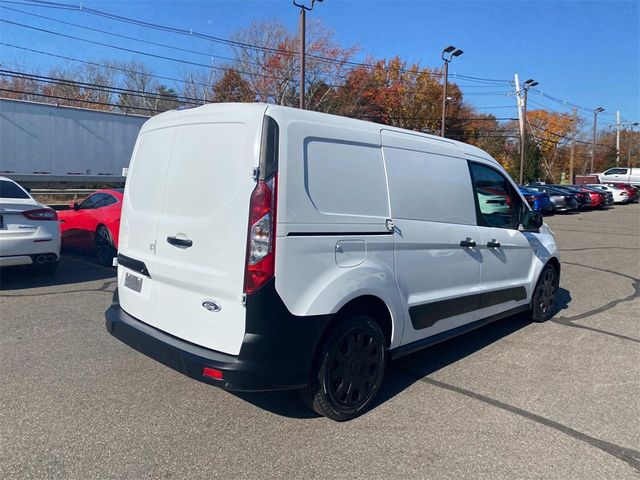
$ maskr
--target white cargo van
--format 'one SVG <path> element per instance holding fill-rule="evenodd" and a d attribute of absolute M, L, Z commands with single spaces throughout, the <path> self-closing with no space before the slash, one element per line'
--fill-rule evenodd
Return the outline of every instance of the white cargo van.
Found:
<path fill-rule="evenodd" d="M 362 412 L 378 392 L 387 361 L 518 312 L 529 311 L 533 320 L 542 321 L 551 316 L 561 268 L 553 234 L 531 210 L 510 178 L 495 160 L 478 148 L 445 139 L 352 119 L 265 104 L 212 104 L 188 110 L 167 112 L 148 120 L 140 132 L 131 161 L 122 212 L 118 264 L 118 289 L 105 318 L 108 331 L 126 344 L 191 377 L 233 391 L 300 389 L 302 398 L 316 412 L 336 420 L 347 420 Z"/>

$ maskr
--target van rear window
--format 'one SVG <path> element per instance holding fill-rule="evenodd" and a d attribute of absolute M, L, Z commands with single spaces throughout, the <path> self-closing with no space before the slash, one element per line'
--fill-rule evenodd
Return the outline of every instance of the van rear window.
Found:
<path fill-rule="evenodd" d="M 30 198 L 29 195 L 16 184 L 13 182 L 5 180 L 0 180 L 0 198 L 26 199 Z"/>

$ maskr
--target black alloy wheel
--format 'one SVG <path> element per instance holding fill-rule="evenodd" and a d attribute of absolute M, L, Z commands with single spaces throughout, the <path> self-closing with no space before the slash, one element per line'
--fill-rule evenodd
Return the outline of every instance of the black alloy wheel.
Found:
<path fill-rule="evenodd" d="M 105 226 L 100 226 L 97 230 L 95 236 L 95 245 L 98 262 L 104 266 L 113 266 L 113 258 L 116 256 L 117 252 L 113 244 L 113 240 L 109 231 Z"/>
<path fill-rule="evenodd" d="M 341 319 L 322 345 L 309 386 L 300 392 L 304 402 L 317 413 L 337 421 L 349 420 L 362 413 L 375 396 L 380 388 L 384 374 L 386 358 L 386 349 L 384 336 L 378 324 L 368 316 L 356 315 Z"/>
<path fill-rule="evenodd" d="M 533 296 L 531 308 L 531 319 L 536 322 L 543 322 L 549 319 L 552 314 L 556 296 L 558 291 L 558 277 L 556 269 L 551 265 L 547 265 L 542 271 L 535 290 Z"/>

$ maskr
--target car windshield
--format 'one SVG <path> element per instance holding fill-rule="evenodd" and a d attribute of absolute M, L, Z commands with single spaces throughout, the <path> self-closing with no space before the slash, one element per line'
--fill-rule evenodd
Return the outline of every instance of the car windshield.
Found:
<path fill-rule="evenodd" d="M 28 194 L 21 188 L 13 182 L 8 180 L 0 180 L 0 198 L 25 199 L 30 198 Z"/>

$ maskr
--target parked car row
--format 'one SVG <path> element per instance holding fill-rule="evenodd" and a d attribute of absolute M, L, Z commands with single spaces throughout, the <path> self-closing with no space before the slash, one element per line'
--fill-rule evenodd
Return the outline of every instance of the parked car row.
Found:
<path fill-rule="evenodd" d="M 70 249 L 94 253 L 99 263 L 110 267 L 117 252 L 123 189 L 98 190 L 79 202 L 73 202 L 68 210 L 57 211 L 36 201 L 27 190 L 9 178 L 0 177 L 0 267 L 31 265 L 37 270 L 43 273 L 53 273 L 58 265 L 61 249 Z"/>
<path fill-rule="evenodd" d="M 8 178 L 0 177 L 0 266 L 33 264 L 41 272 L 54 272 L 57 266 L 61 248 L 94 254 L 101 265 L 111 266 L 117 253 L 119 230 L 123 196 L 123 189 L 99 189 L 79 202 L 72 202 L 67 210 L 56 211 L 38 202 L 23 188 Z M 589 209 L 605 208 L 615 203 L 622 204 L 639 201 L 640 189 L 629 184 L 616 183 L 577 185 L 561 185 L 536 183 L 518 187 L 532 210 L 544 214 Z M 477 196 L 481 209 L 498 214 L 509 211 L 511 203 L 510 196 L 494 187 L 486 186 L 478 190 Z"/>
<path fill-rule="evenodd" d="M 627 184 L 598 184 L 576 185 L 563 185 L 534 183 L 526 186 L 521 186 L 520 190 L 532 209 L 545 214 L 588 209 L 605 208 L 615 203 L 624 204 L 637 201 L 640 196 L 639 189 Z"/>

